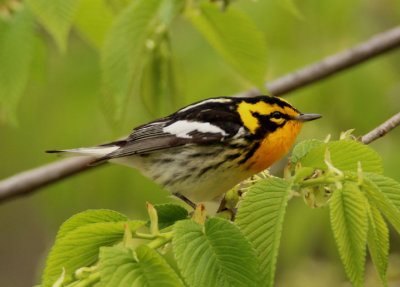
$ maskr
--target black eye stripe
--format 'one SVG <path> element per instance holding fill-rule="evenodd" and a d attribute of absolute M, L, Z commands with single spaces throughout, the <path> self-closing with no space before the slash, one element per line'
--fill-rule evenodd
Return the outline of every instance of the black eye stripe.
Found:
<path fill-rule="evenodd" d="M 265 119 L 269 119 L 273 118 L 278 119 L 284 118 L 282 119 L 288 120 L 292 118 L 289 115 L 281 113 L 282 112 L 276 111 L 274 112 L 273 112 L 268 115 L 262 115 L 257 112 L 252 112 L 252 115 L 257 118 L 260 119 L 264 118 Z"/>
<path fill-rule="evenodd" d="M 281 113 L 281 112 L 280 112 L 277 111 L 272 113 L 268 116 L 271 118 L 280 119 L 284 118 L 282 119 L 289 120 L 291 117 L 289 115 Z"/>

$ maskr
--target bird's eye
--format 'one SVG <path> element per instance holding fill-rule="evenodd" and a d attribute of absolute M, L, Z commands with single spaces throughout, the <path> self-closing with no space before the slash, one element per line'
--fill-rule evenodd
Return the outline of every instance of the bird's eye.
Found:
<path fill-rule="evenodd" d="M 272 118 L 279 119 L 283 117 L 283 114 L 280 112 L 276 111 L 274 112 L 269 116 Z"/>

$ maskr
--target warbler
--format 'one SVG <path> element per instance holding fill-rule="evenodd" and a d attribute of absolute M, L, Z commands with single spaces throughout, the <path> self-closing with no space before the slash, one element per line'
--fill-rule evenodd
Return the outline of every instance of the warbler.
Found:
<path fill-rule="evenodd" d="M 221 195 L 243 180 L 267 168 L 286 154 L 293 144 L 304 122 L 320 118 L 320 114 L 307 114 L 301 113 L 289 103 L 281 98 L 269 96 L 257 96 L 255 97 L 223 97 L 206 99 L 187 106 L 168 116 L 153 121 L 135 128 L 129 136 L 123 139 L 108 143 L 95 146 L 72 149 L 47 151 L 57 153 L 61 152 L 96 156 L 93 164 L 108 161 L 136 168 L 144 175 L 158 183 L 178 197 L 189 203 L 209 201 Z"/>

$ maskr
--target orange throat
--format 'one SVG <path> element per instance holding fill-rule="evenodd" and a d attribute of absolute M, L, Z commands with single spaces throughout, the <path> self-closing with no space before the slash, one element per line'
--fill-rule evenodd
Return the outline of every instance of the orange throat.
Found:
<path fill-rule="evenodd" d="M 260 146 L 248 162 L 247 168 L 257 173 L 267 168 L 280 159 L 286 154 L 288 153 L 296 138 L 302 126 L 302 122 L 293 121 L 288 123 L 282 128 L 278 129 L 274 132 L 269 134 L 261 141 Z"/>

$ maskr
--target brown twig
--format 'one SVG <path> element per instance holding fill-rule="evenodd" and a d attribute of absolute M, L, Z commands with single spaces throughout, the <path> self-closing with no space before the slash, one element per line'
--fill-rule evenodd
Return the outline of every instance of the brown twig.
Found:
<path fill-rule="evenodd" d="M 384 136 L 386 134 L 391 130 L 400 125 L 400 112 L 399 112 L 383 123 L 363 136 L 362 136 L 361 140 L 364 144 L 368 144 L 377 139 Z"/>
<path fill-rule="evenodd" d="M 272 95 L 279 96 L 300 88 L 309 84 L 328 77 L 338 72 L 356 65 L 374 57 L 382 54 L 395 48 L 400 46 L 400 27 L 396 27 L 383 33 L 374 36 L 368 40 L 349 49 L 330 56 L 322 60 L 283 76 L 266 84 L 266 88 Z M 237 95 L 238 96 L 255 96 L 260 94 L 257 90 L 251 90 Z"/>
<path fill-rule="evenodd" d="M 93 157 L 82 156 L 78 157 L 68 158 L 20 173 L 0 181 L 0 202 L 30 193 L 35 190 L 49 184 L 60 180 L 74 174 L 81 172 L 90 168 L 89 163 L 93 161 Z"/>
<path fill-rule="evenodd" d="M 340 71 L 351 67 L 390 50 L 400 46 L 400 27 L 395 28 L 375 36 L 368 40 L 350 49 L 328 57 L 321 61 L 305 67 L 266 84 L 267 89 L 273 94 L 279 96 L 334 74 Z M 87 157 L 77 157 L 65 159 L 34 169 L 17 174 L 4 180 L 0 181 L 0 202 L 14 198 L 19 196 L 28 194 L 44 186 L 88 169 L 92 167 L 87 164 L 92 160 Z M 258 93 L 255 90 L 246 92 L 240 95 L 251 96 Z"/>

